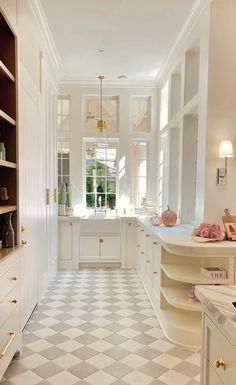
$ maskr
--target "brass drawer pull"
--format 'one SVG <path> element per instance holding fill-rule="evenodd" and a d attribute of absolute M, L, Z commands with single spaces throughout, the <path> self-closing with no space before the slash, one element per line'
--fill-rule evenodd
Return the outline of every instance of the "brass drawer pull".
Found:
<path fill-rule="evenodd" d="M 0 359 L 3 359 L 8 349 L 16 335 L 17 334 L 12 332 L 10 333 L 9 334 L 10 338 L 8 342 L 3 350 L 0 354 Z"/>
<path fill-rule="evenodd" d="M 18 278 L 14 276 L 10 278 L 12 281 L 16 281 L 17 279 Z"/>
<path fill-rule="evenodd" d="M 153 245 L 157 245 L 157 242 L 153 242 Z"/>
<path fill-rule="evenodd" d="M 142 232 L 144 232 L 144 229 L 141 229 Z"/>
<path fill-rule="evenodd" d="M 155 272 L 154 270 L 153 274 L 157 274 L 156 270 Z"/>
<path fill-rule="evenodd" d="M 144 253 L 145 252 L 141 252 L 142 256 Z"/>
<path fill-rule="evenodd" d="M 148 263 L 150 263 L 150 260 L 145 261 Z"/>
<path fill-rule="evenodd" d="M 138 248 L 141 246 L 139 245 L 135 246 Z"/>
<path fill-rule="evenodd" d="M 22 246 L 23 245 L 27 245 L 28 243 L 28 241 L 23 239 L 21 241 Z"/>
<path fill-rule="evenodd" d="M 17 302 L 16 298 L 15 300 L 14 298 L 12 301 L 11 299 L 11 303 L 16 304 Z"/>
<path fill-rule="evenodd" d="M 151 236 L 148 234 L 146 234 L 146 237 L 149 238 Z"/>
<path fill-rule="evenodd" d="M 216 368 L 221 368 L 221 367 L 225 370 L 226 365 L 225 364 L 225 363 L 221 357 L 220 359 L 215 361 L 215 364 Z"/>

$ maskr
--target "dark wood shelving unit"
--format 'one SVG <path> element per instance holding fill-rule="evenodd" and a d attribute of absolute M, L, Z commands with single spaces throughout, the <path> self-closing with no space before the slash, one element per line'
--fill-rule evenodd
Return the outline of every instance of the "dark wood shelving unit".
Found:
<path fill-rule="evenodd" d="M 15 244 L 18 245 L 18 184 L 17 180 L 18 176 L 17 169 L 18 160 L 17 155 L 18 144 L 17 129 L 17 66 L 16 57 L 17 59 L 16 37 L 0 8 L 0 142 L 4 143 L 6 151 L 6 159 L 0 159 L 0 187 L 6 187 L 9 199 L 4 201 L 0 199 L 0 239 L 2 239 L 3 226 L 4 222 L 4 215 L 11 212 L 13 213 L 12 220 L 15 236 Z M 0 251 L 0 258 L 16 249 L 11 247 L 8 252 L 6 252 L 4 248 Z"/>

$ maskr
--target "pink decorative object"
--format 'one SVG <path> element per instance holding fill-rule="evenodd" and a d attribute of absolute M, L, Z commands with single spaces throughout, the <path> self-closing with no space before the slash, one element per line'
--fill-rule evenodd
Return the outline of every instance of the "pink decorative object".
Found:
<path fill-rule="evenodd" d="M 157 214 L 154 216 L 150 217 L 150 223 L 155 226 L 160 226 L 162 222 L 161 217 Z"/>
<path fill-rule="evenodd" d="M 203 242 L 203 240 L 207 241 L 222 240 L 226 237 L 225 236 L 224 232 L 221 231 L 220 225 L 216 224 L 212 224 L 203 222 L 198 226 L 199 227 L 194 229 L 192 234 L 195 240 L 199 240 L 199 242 L 201 237 Z"/>
<path fill-rule="evenodd" d="M 167 206 L 167 209 L 164 211 L 163 212 L 161 217 L 162 221 L 163 224 L 168 227 L 171 227 L 176 225 L 177 218 L 177 214 Z"/>

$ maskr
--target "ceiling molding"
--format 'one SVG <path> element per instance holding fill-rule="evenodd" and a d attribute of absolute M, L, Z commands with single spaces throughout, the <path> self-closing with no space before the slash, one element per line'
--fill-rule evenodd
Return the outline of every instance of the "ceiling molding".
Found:
<path fill-rule="evenodd" d="M 60 56 L 57 50 L 54 40 L 52 36 L 51 31 L 46 20 L 46 17 L 40 2 L 40 0 L 28 0 L 29 2 L 39 30 L 43 40 L 43 42 L 47 52 L 49 61 L 50 61 L 53 67 L 56 71 L 58 75 L 60 78 L 63 72 L 63 67 Z"/>
<path fill-rule="evenodd" d="M 157 82 L 155 81 L 122 81 L 124 82 L 117 80 L 118 81 L 105 80 L 103 84 L 104 88 L 157 88 Z M 83 87 L 84 88 L 99 87 L 99 84 L 97 80 L 96 81 L 92 80 L 85 80 L 81 81 L 79 80 L 73 79 L 71 80 L 61 80 L 59 83 L 59 87 L 70 88 L 77 87 L 81 88 Z"/>
<path fill-rule="evenodd" d="M 196 25 L 202 13 L 205 9 L 209 3 L 209 0 L 196 0 L 196 2 L 192 9 L 175 42 L 167 58 L 162 65 L 155 79 L 157 83 L 167 75 L 173 64 L 172 57 L 173 59 L 174 54 L 177 50 L 182 48 Z"/>

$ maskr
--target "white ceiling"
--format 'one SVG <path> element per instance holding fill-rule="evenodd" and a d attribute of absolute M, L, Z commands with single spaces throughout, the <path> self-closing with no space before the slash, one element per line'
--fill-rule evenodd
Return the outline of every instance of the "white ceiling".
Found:
<path fill-rule="evenodd" d="M 109 81 L 117 80 L 118 75 L 127 75 L 129 81 L 151 81 L 155 79 L 161 67 L 165 61 L 194 5 L 197 0 L 61 0 L 40 0 L 41 5 L 63 67 L 63 80 L 90 81 L 96 80 L 98 74 L 103 74 Z M 102 48 L 105 52 L 97 52 Z"/>

